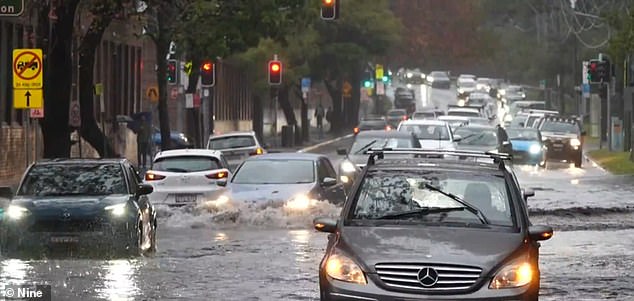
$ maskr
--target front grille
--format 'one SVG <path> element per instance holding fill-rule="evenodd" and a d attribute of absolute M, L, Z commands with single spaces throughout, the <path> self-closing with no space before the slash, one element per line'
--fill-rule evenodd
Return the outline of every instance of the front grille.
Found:
<path fill-rule="evenodd" d="M 482 272 L 482 268 L 468 266 L 444 264 L 426 264 L 422 263 L 418 264 L 404 263 L 381 263 L 375 265 L 376 270 L 379 277 L 384 284 L 389 287 L 404 289 L 432 291 L 440 291 L 463 290 L 471 288 L 478 280 Z M 421 283 L 419 274 L 424 274 L 428 268 L 434 270 L 437 274 L 437 281 L 431 285 L 428 281 L 425 286 Z"/>
<path fill-rule="evenodd" d="M 100 221 L 93 219 L 80 219 L 78 220 L 70 220 L 66 221 L 60 220 L 38 220 L 28 229 L 32 232 L 98 232 L 103 231 L 104 225 Z"/>

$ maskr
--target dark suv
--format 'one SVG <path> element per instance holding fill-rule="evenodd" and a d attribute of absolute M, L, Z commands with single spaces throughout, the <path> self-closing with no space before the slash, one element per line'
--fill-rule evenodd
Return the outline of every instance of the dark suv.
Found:
<path fill-rule="evenodd" d="M 550 115 L 546 115 L 538 121 L 538 128 L 541 132 L 547 151 L 547 160 L 565 160 L 568 162 L 573 162 L 577 168 L 582 167 L 582 157 L 585 132 L 582 127 L 578 119 L 573 117 L 565 117 Z"/>
<path fill-rule="evenodd" d="M 528 217 L 526 199 L 535 193 L 521 190 L 512 170 L 505 162 L 510 159 L 508 155 L 465 151 L 433 151 L 406 149 L 370 150 L 367 166 L 355 182 L 353 191 L 345 203 L 338 221 L 325 218 L 317 218 L 313 224 L 318 231 L 331 233 L 319 273 L 321 300 L 487 300 L 537 300 L 540 286 L 539 255 L 539 241 L 549 239 L 553 233 L 551 227 L 531 225 Z M 439 154 L 451 157 L 469 157 L 465 160 L 429 158 Z M 410 158 L 395 158 L 386 154 L 415 154 Z"/>

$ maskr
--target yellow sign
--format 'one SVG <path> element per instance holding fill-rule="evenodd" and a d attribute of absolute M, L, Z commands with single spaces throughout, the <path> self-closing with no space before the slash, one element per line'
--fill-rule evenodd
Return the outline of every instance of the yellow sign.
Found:
<path fill-rule="evenodd" d="M 94 86 L 94 92 L 96 96 L 100 96 L 103 92 L 103 84 L 101 83 L 96 83 Z"/>
<path fill-rule="evenodd" d="M 42 49 L 13 49 L 13 87 L 16 89 L 43 89 L 43 70 Z"/>
<path fill-rule="evenodd" d="M 15 109 L 21 109 L 42 108 L 43 106 L 43 93 L 41 89 L 14 89 L 14 96 L 13 101 Z"/>
<path fill-rule="evenodd" d="M 147 88 L 146 95 L 151 102 L 157 102 L 159 98 L 158 93 L 158 87 L 156 86 L 151 86 Z"/>
<path fill-rule="evenodd" d="M 376 79 L 378 79 L 382 80 L 384 75 L 383 65 L 377 64 L 376 67 L 375 71 L 375 75 Z"/>

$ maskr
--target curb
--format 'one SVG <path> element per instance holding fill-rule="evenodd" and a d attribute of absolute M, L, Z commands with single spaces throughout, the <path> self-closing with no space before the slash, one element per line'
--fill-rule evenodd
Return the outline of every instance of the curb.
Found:
<path fill-rule="evenodd" d="M 353 136 L 353 134 L 349 134 L 344 136 L 343 136 L 329 140 L 319 143 L 315 145 L 304 148 L 297 151 L 298 153 L 309 152 L 315 149 L 340 141 L 344 139 L 349 138 Z"/>
<path fill-rule="evenodd" d="M 593 160 L 592 159 L 588 154 L 587 152 L 583 152 L 585 153 L 583 155 L 586 160 L 592 163 L 592 166 L 597 168 L 603 172 L 607 174 L 611 175 L 613 174 L 602 167 L 602 166 Z"/>

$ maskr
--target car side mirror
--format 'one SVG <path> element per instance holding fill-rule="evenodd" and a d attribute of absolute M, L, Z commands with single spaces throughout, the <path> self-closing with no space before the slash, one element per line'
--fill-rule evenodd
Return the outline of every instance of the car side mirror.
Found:
<path fill-rule="evenodd" d="M 462 141 L 462 137 L 459 135 L 454 135 L 454 142 L 458 142 Z"/>
<path fill-rule="evenodd" d="M 325 187 L 328 187 L 336 185 L 338 183 L 336 178 L 326 177 L 321 181 L 321 185 Z"/>
<path fill-rule="evenodd" d="M 317 231 L 322 232 L 329 233 L 333 233 L 335 232 L 337 227 L 337 223 L 335 220 L 328 218 L 315 218 L 313 222 L 314 227 Z"/>
<path fill-rule="evenodd" d="M 148 184 L 140 184 L 137 189 L 137 195 L 141 196 L 142 195 L 147 195 L 152 193 L 153 191 L 153 186 Z"/>
<path fill-rule="evenodd" d="M 338 149 L 337 150 L 337 154 L 340 155 L 347 155 L 347 150 L 344 148 L 340 148 Z"/>
<path fill-rule="evenodd" d="M 533 189 L 527 188 L 526 189 L 522 189 L 522 193 L 525 200 L 530 197 L 534 197 L 535 195 L 535 193 Z"/>
<path fill-rule="evenodd" d="M 220 179 L 216 181 L 216 185 L 222 187 L 226 187 L 228 182 L 226 178 L 222 179 Z"/>
<path fill-rule="evenodd" d="M 13 191 L 12 191 L 11 187 L 6 186 L 2 186 L 1 188 L 0 186 L 0 198 L 11 199 L 12 199 L 13 195 Z"/>
<path fill-rule="evenodd" d="M 550 239 L 553 235 L 553 231 L 552 227 L 546 226 L 534 225 L 536 226 L 529 226 L 528 233 L 531 239 L 532 239 L 536 241 L 541 241 Z"/>

